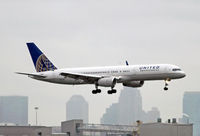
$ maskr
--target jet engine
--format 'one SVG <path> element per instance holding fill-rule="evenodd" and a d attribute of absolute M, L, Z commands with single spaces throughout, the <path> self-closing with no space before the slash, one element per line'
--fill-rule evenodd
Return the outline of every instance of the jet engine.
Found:
<path fill-rule="evenodd" d="M 113 88 L 115 86 L 116 82 L 116 78 L 112 77 L 107 77 L 99 79 L 97 83 L 99 86 L 108 87 L 112 87 Z"/>
<path fill-rule="evenodd" d="M 123 83 L 123 86 L 132 87 L 142 87 L 144 83 L 144 81 L 131 81 Z"/>

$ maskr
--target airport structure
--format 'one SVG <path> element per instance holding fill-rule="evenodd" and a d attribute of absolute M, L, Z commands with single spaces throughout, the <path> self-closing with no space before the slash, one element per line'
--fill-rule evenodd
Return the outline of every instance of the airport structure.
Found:
<path fill-rule="evenodd" d="M 183 104 L 183 119 L 185 122 L 186 123 L 193 123 L 193 136 L 200 136 L 200 92 L 186 92 L 184 93 Z"/>
<path fill-rule="evenodd" d="M 177 124 L 176 122 L 172 123 L 160 123 L 162 122 L 151 123 L 139 124 L 134 126 L 132 125 L 118 125 L 98 124 L 84 124 L 83 121 L 79 120 L 70 120 L 72 121 L 68 121 L 62 122 L 61 128 L 62 126 L 62 133 L 66 134 L 69 136 L 86 136 L 84 135 L 93 136 L 128 136 L 126 135 L 133 136 L 192 136 L 193 132 L 193 128 L 192 124 Z"/>
<path fill-rule="evenodd" d="M 0 136 L 50 136 L 52 135 L 52 131 L 51 127 L 39 126 L 0 126 Z"/>
<path fill-rule="evenodd" d="M 28 97 L 26 96 L 0 96 L 0 123 L 3 124 L 9 124 L 24 125 L 28 125 Z"/>
<path fill-rule="evenodd" d="M 122 125 L 100 124 L 91 124 L 83 123 L 83 120 L 71 120 L 67 121 L 61 122 L 61 130 L 56 132 L 56 133 L 51 131 L 53 131 L 52 127 L 38 126 L 0 126 L 0 136 L 192 136 L 193 132 L 193 128 L 192 124 L 177 124 L 176 122 L 172 123 L 163 123 L 159 122 L 155 123 L 146 123 L 142 124 L 141 122 L 136 122 L 139 124 L 135 125 Z M 57 127 L 57 130 L 59 130 L 59 127 Z"/>
<path fill-rule="evenodd" d="M 74 97 L 73 95 L 67 103 L 66 106 L 66 120 L 81 119 L 82 119 L 84 123 L 88 123 L 88 102 L 82 97 L 84 96 L 78 95 L 74 95 Z"/>
<path fill-rule="evenodd" d="M 149 123 L 141 125 L 140 132 L 140 136 L 192 136 L 193 134 L 193 125 L 191 124 L 184 124 L 170 123 L 172 124 L 168 123 Z"/>

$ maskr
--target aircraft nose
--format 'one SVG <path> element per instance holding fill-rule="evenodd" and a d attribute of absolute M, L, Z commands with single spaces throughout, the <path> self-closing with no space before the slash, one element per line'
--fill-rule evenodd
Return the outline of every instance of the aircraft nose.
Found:
<path fill-rule="evenodd" d="M 186 76 L 185 72 L 183 71 L 182 70 L 181 75 L 182 78 Z"/>

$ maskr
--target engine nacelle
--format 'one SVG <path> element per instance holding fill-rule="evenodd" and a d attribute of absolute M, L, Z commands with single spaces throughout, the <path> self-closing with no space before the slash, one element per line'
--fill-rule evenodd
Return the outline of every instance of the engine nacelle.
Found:
<path fill-rule="evenodd" d="M 124 85 L 122 86 L 133 87 L 142 87 L 144 83 L 144 81 L 130 81 L 122 84 Z"/>
<path fill-rule="evenodd" d="M 108 87 L 112 87 L 113 88 L 115 86 L 116 82 L 116 78 L 112 77 L 107 77 L 99 79 L 97 83 L 99 86 Z"/>

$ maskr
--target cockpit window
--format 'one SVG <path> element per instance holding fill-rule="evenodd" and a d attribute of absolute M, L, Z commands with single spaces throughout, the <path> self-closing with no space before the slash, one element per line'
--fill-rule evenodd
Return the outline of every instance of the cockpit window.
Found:
<path fill-rule="evenodd" d="M 171 70 L 173 71 L 180 71 L 182 70 L 178 68 L 174 68 L 174 69 Z"/>

